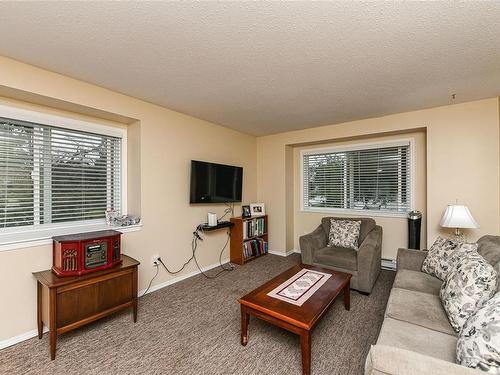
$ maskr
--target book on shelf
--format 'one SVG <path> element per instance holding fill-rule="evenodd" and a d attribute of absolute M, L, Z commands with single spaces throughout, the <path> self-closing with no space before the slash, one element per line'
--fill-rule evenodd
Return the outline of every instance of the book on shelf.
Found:
<path fill-rule="evenodd" d="M 246 239 L 262 235 L 265 233 L 265 219 L 263 218 L 256 218 L 251 220 L 245 221 L 243 223 L 243 239 Z"/>
<path fill-rule="evenodd" d="M 269 253 L 268 252 L 268 242 L 263 240 L 264 239 L 254 239 L 256 240 L 251 240 L 243 243 L 243 251 L 245 259 L 246 259 L 265 254 Z"/>

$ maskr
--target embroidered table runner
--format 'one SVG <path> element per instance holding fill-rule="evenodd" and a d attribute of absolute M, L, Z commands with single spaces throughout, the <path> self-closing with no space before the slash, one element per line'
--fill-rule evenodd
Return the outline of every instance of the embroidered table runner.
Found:
<path fill-rule="evenodd" d="M 300 306 L 312 296 L 332 275 L 327 273 L 307 269 L 303 269 L 267 294 L 267 295 L 295 305 Z"/>

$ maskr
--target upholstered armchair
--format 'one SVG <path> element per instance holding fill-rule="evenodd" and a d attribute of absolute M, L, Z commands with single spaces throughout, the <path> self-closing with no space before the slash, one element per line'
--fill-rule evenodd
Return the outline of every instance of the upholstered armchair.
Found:
<path fill-rule="evenodd" d="M 352 274 L 351 283 L 351 288 L 364 293 L 371 293 L 374 284 L 380 272 L 381 266 L 381 261 L 382 227 L 377 225 L 373 219 L 369 218 L 343 218 L 325 217 L 317 228 L 311 233 L 300 237 L 299 241 L 301 250 L 302 262 L 306 264 L 314 265 L 339 271 Z M 361 221 L 360 231 L 358 241 L 358 250 L 336 247 L 327 247 L 330 228 L 330 218 L 341 220 L 354 220 Z"/>

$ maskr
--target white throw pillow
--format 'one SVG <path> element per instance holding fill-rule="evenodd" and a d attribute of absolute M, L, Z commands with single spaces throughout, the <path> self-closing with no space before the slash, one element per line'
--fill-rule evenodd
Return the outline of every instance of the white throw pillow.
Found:
<path fill-rule="evenodd" d="M 457 356 L 457 362 L 465 366 L 480 369 L 489 373 L 500 374 L 500 293 L 497 293 L 481 308 L 467 320 L 461 331 L 458 339 L 456 352 Z"/>
<path fill-rule="evenodd" d="M 429 250 L 427 255 L 422 265 L 422 271 L 438 278 L 444 281 L 451 270 L 455 268 L 457 261 L 464 257 L 468 253 L 477 251 L 477 244 L 470 244 L 457 242 L 453 240 L 440 237 L 438 237 Z"/>
<path fill-rule="evenodd" d="M 496 290 L 497 275 L 493 267 L 480 255 L 476 252 L 468 254 L 448 275 L 440 290 L 440 297 L 451 325 L 458 334 L 467 320 L 492 297 Z"/>
<path fill-rule="evenodd" d="M 359 235 L 360 231 L 361 221 L 345 220 L 340 220 L 330 219 L 331 223 L 329 235 L 329 241 L 328 246 L 333 247 L 352 248 L 350 249 L 358 250 L 358 243 Z"/>

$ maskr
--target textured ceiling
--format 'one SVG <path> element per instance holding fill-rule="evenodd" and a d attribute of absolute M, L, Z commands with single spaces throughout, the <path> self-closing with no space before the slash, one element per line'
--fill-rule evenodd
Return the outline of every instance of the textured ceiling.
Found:
<path fill-rule="evenodd" d="M 0 2 L 0 54 L 108 88 L 247 133 L 261 135 L 488 97 L 500 95 L 500 2 L 168 2 Z M 449 99 L 456 92 L 456 101 Z"/>

